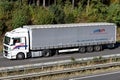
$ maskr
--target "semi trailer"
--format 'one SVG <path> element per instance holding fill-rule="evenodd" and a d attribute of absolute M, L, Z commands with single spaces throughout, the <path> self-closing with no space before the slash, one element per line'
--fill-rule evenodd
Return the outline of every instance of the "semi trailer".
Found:
<path fill-rule="evenodd" d="M 77 50 L 81 53 L 97 51 L 99 51 L 103 50 L 103 46 L 107 46 L 109 48 L 114 47 L 114 44 L 116 44 L 116 25 L 113 23 L 76 23 L 72 24 L 65 24 L 39 25 L 26 25 L 22 27 L 17 28 L 9 32 L 6 32 L 3 42 L 3 55 L 5 58 L 12 59 L 22 59 L 34 57 L 39 57 L 43 56 L 46 57 L 55 55 L 65 51 L 74 50 L 76 49 Z"/>

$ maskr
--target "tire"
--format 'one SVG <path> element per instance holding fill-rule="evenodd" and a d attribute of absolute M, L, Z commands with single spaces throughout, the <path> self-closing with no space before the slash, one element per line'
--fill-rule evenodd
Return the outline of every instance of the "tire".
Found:
<path fill-rule="evenodd" d="M 107 45 L 108 49 L 114 49 L 115 48 L 115 44 L 109 44 Z"/>
<path fill-rule="evenodd" d="M 102 46 L 98 45 L 94 46 L 94 51 L 98 51 L 97 52 L 102 50 Z"/>
<path fill-rule="evenodd" d="M 25 59 L 25 57 L 24 53 L 20 52 L 22 53 L 18 53 L 16 57 L 17 57 L 18 61 L 19 60 Z"/>
<path fill-rule="evenodd" d="M 93 50 L 93 46 L 89 46 L 86 48 L 87 52 L 92 52 Z"/>
<path fill-rule="evenodd" d="M 43 50 L 43 57 L 50 57 L 52 55 L 51 52 L 52 54 L 51 50 Z"/>
<path fill-rule="evenodd" d="M 85 53 L 86 52 L 86 48 L 84 47 L 79 47 L 79 52 L 81 53 Z"/>

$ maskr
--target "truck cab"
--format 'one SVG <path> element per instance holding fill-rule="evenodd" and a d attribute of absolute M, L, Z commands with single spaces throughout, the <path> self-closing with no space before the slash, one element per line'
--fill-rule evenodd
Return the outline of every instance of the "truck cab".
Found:
<path fill-rule="evenodd" d="M 19 28 L 15 29 L 11 31 L 6 33 L 3 41 L 3 56 L 9 59 L 20 59 L 27 58 L 27 54 L 25 53 L 29 52 L 29 45 L 28 34 L 28 30 L 25 28 Z"/>

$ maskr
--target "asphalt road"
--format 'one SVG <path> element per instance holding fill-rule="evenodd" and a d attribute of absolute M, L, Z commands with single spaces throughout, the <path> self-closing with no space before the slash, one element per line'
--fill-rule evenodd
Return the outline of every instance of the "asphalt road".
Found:
<path fill-rule="evenodd" d="M 120 71 L 117 71 L 115 72 L 104 73 L 100 74 L 92 75 L 82 77 L 67 79 L 70 80 L 120 80 Z"/>
<path fill-rule="evenodd" d="M 0 67 L 9 67 L 13 66 L 24 65 L 29 64 L 27 65 L 32 64 L 39 63 L 50 62 L 62 60 L 70 60 L 72 56 L 73 57 L 77 59 L 78 58 L 92 57 L 95 56 L 109 55 L 112 54 L 116 54 L 120 53 L 120 48 L 115 48 L 117 49 L 111 49 L 113 50 L 107 49 L 103 50 L 105 51 L 98 52 L 94 52 L 81 54 L 76 52 L 72 53 L 68 53 L 64 54 L 56 55 L 52 57 L 47 57 L 33 58 L 21 60 L 9 60 L 5 58 L 0 54 Z"/>

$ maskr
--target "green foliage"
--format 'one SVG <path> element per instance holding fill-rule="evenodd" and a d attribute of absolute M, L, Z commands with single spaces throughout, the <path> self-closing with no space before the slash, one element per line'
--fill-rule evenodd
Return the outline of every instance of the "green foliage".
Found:
<path fill-rule="evenodd" d="M 13 12 L 12 20 L 12 24 L 13 28 L 23 27 L 21 26 L 26 25 L 29 23 L 30 20 L 29 17 L 29 12 L 28 8 L 23 6 L 23 8 L 19 8 Z"/>
<path fill-rule="evenodd" d="M 54 13 L 54 23 L 56 24 L 65 23 L 64 19 L 65 15 L 64 10 L 63 12 L 62 6 L 58 5 L 53 5 L 49 8 L 52 13 L 53 15 Z"/>
<path fill-rule="evenodd" d="M 91 2 L 87 3 L 86 10 L 86 15 L 88 18 L 88 22 L 94 22 L 98 21 L 96 22 L 101 21 L 103 22 L 104 21 L 104 17 L 106 17 L 107 10 L 106 12 L 107 8 L 107 6 L 100 2 L 100 0 L 99 1 L 97 0 L 92 0 Z"/>
<path fill-rule="evenodd" d="M 56 0 L 56 5 L 64 6 L 62 5 L 64 5 L 63 0 Z"/>
<path fill-rule="evenodd" d="M 3 12 L 11 11 L 12 7 L 13 7 L 12 3 L 7 1 L 2 1 L 4 2 L 0 2 L 0 6 L 1 10 L 5 11 Z"/>
<path fill-rule="evenodd" d="M 66 23 L 70 23 L 79 22 L 77 23 L 84 22 L 107 22 L 105 21 L 109 22 L 113 22 L 117 24 L 118 25 L 120 25 L 120 5 L 119 1 L 115 0 L 111 0 L 109 1 L 107 0 L 107 4 L 105 0 L 82 0 L 78 2 L 80 3 L 74 3 L 78 5 L 73 8 L 71 1 L 73 0 L 57 0 L 56 3 L 56 4 L 51 5 L 48 7 L 42 7 L 33 5 L 34 3 L 34 1 L 32 5 L 27 5 L 28 0 L 1 0 L 0 3 L 0 26 L 2 31 L 3 24 L 3 22 L 5 26 L 7 26 L 6 30 L 11 30 L 12 28 L 16 28 L 24 25 L 31 24 L 57 24 Z"/>
<path fill-rule="evenodd" d="M 74 23 L 75 19 L 74 15 L 71 13 L 70 13 L 66 15 L 64 21 L 65 19 L 65 23 Z"/>
<path fill-rule="evenodd" d="M 118 25 L 120 25 L 120 4 L 118 4 L 114 3 L 110 5 L 107 10 L 108 14 L 107 15 L 107 21 L 109 22 L 113 22 L 117 24 Z"/>
<path fill-rule="evenodd" d="M 73 10 L 73 14 L 75 18 L 74 17 L 75 21 L 73 21 L 78 23 L 79 22 L 84 22 L 84 18 L 83 20 L 84 16 L 83 17 L 84 14 L 82 13 L 86 13 L 83 11 L 85 11 L 81 2 L 79 2 L 78 5 L 78 7 L 75 7 Z"/>
<path fill-rule="evenodd" d="M 8 19 L 11 13 L 9 12 L 11 12 L 13 7 L 12 3 L 11 3 L 7 1 L 1 1 L 0 4 L 0 19 Z"/>
<path fill-rule="evenodd" d="M 64 19 L 65 23 L 74 23 L 75 19 L 74 14 L 73 10 L 74 11 L 72 7 L 72 4 L 68 1 L 70 0 L 67 0 L 64 7 L 65 16 Z"/>
<path fill-rule="evenodd" d="M 5 33 L 7 26 L 6 26 L 4 21 L 2 20 L 0 20 L 0 34 L 1 36 L 4 32 Z"/>
<path fill-rule="evenodd" d="M 4 32 L 5 34 L 5 31 L 7 31 L 8 26 L 11 26 L 6 24 L 8 23 L 8 22 L 11 18 L 11 13 L 13 9 L 13 4 L 12 3 L 5 0 L 1 1 L 0 2 L 0 34 L 1 36 Z"/>
<path fill-rule="evenodd" d="M 50 11 L 47 9 L 45 9 L 41 7 L 37 8 L 35 8 L 31 9 L 31 12 L 33 24 L 52 24 L 54 19 L 54 14 Z"/>
<path fill-rule="evenodd" d="M 4 25 L 4 24 L 0 19 L 0 35 L 1 35 L 3 31 L 2 32 Z"/>

